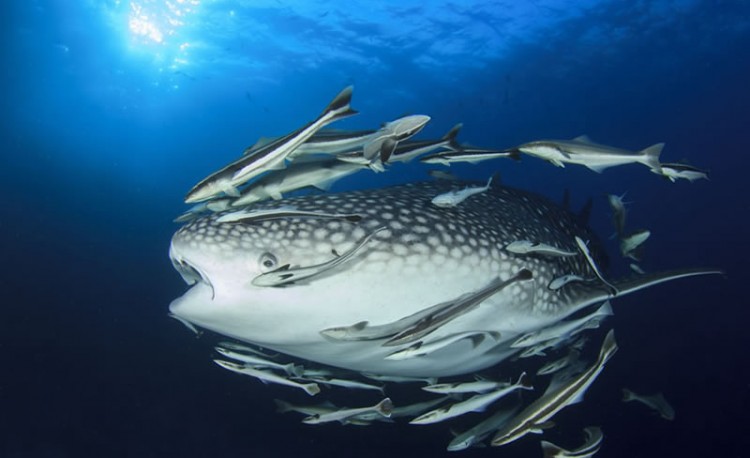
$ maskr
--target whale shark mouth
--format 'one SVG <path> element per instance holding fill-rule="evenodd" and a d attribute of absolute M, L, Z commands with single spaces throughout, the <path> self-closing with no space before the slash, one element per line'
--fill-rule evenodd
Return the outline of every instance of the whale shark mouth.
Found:
<path fill-rule="evenodd" d="M 188 286 L 194 286 L 200 283 L 207 285 L 211 290 L 213 299 L 215 296 L 215 291 L 213 286 L 207 275 L 199 268 L 191 263 L 176 252 L 173 245 L 170 245 L 169 255 L 173 266 L 177 271 Z"/>

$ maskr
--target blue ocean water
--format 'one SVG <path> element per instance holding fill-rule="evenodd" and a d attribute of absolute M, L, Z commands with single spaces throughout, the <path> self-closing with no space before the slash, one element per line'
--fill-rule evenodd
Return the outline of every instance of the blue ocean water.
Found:
<path fill-rule="evenodd" d="M 662 285 L 615 301 L 614 323 L 621 349 L 587 394 L 585 403 L 564 409 L 544 438 L 571 448 L 580 442 L 584 425 L 601 425 L 606 436 L 599 457 L 713 456 L 743 457 L 749 446 L 746 411 L 750 401 L 746 296 L 750 195 L 747 181 L 750 114 L 750 3 L 739 1 L 660 1 L 411 2 L 136 0 L 35 1 L 4 2 L 0 189 L 4 210 L 0 222 L 3 296 L 0 323 L 0 457 L 159 456 L 444 456 L 449 427 L 420 428 L 401 423 L 366 427 L 301 425 L 297 418 L 277 415 L 270 399 L 288 397 L 288 391 L 220 370 L 211 361 L 211 348 L 167 316 L 168 303 L 186 290 L 166 255 L 175 217 L 185 210 L 184 195 L 198 180 L 230 161 L 260 136 L 281 135 L 309 121 L 343 86 L 355 85 L 353 106 L 361 113 L 335 127 L 367 130 L 409 112 L 433 117 L 419 138 L 439 137 L 457 122 L 463 122 L 460 141 L 500 149 L 539 138 L 572 138 L 585 133 L 599 142 L 636 150 L 665 141 L 664 160 L 686 162 L 710 171 L 710 181 L 670 183 L 639 166 L 616 167 L 599 174 L 573 164 L 561 169 L 534 158 L 450 167 L 459 177 L 481 180 L 499 170 L 504 184 L 540 193 L 558 201 L 569 188 L 574 209 L 594 198 L 591 226 L 608 245 L 614 274 L 627 272 L 614 241 L 605 193 L 627 194 L 631 227 L 652 230 L 643 267 L 650 270 L 695 266 L 724 268 L 727 276 L 699 278 Z M 662 391 L 676 409 L 676 420 L 669 422 L 619 398 L 623 386 L 644 393 Z M 464 456 L 541 456 L 537 437 L 527 437 L 503 448 L 465 450 Z M 341 181 L 334 190 L 425 179 L 423 169 L 413 166 L 390 171 L 376 182 Z"/>

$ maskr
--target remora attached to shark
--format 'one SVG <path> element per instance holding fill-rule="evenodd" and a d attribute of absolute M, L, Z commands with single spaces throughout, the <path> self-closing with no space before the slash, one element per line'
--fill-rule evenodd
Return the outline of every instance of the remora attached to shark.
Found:
<path fill-rule="evenodd" d="M 192 220 L 174 234 L 169 252 L 174 266 L 192 287 L 170 305 L 170 311 L 181 319 L 221 334 L 301 358 L 353 370 L 398 376 L 443 376 L 474 372 L 501 362 L 519 351 L 510 345 L 522 335 L 550 326 L 580 310 L 612 298 L 612 288 L 600 282 L 572 282 L 552 291 L 548 286 L 553 279 L 572 274 L 591 279 L 596 275 L 583 255 L 564 257 L 518 255 L 504 249 L 510 242 L 530 239 L 571 252 L 577 252 L 576 238 L 588 240 L 592 258 L 602 259 L 594 236 L 575 215 L 535 194 L 497 186 L 447 210 L 429 204 L 436 195 L 465 188 L 466 182 L 438 182 L 292 198 L 247 206 L 247 212 L 292 207 L 298 212 L 273 217 L 221 220 L 222 212 Z M 525 269 L 533 275 L 522 281 L 511 281 L 483 301 L 435 327 L 419 322 L 430 331 L 418 340 L 429 342 L 459 333 L 493 333 L 499 339 L 461 340 L 422 357 L 398 360 L 386 359 L 389 354 L 415 344 L 382 345 L 395 335 L 416 324 L 405 319 L 438 304 L 479 291 L 493 281 L 511 279 Z M 685 270 L 639 276 L 636 280 L 614 281 L 618 297 L 667 280 L 716 272 L 712 270 Z M 331 339 L 320 332 L 332 328 L 366 329 L 391 323 L 396 327 L 387 334 L 361 339 Z M 270 273 L 284 278 L 304 269 L 299 281 L 267 282 L 253 280 Z M 362 218 L 335 218 L 330 215 L 358 215 Z"/>

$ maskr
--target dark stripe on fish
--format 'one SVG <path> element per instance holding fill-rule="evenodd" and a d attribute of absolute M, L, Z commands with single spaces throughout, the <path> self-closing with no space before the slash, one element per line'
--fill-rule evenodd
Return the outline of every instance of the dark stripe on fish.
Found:
<path fill-rule="evenodd" d="M 393 346 L 405 344 L 416 341 L 452 320 L 472 310 L 485 300 L 506 287 L 518 281 L 529 280 L 533 277 L 533 273 L 527 269 L 522 269 L 514 276 L 506 280 L 496 279 L 482 289 L 474 293 L 466 294 L 456 300 L 436 305 L 437 309 L 411 326 L 405 329 L 384 343 L 383 346 Z"/>
<path fill-rule="evenodd" d="M 352 248 L 343 254 L 323 263 L 305 267 L 292 268 L 289 264 L 280 267 L 272 271 L 259 275 L 252 280 L 252 284 L 256 286 L 276 287 L 280 286 L 284 286 L 319 275 L 336 267 L 352 258 L 378 233 L 386 229 L 382 226 L 366 236 Z"/>

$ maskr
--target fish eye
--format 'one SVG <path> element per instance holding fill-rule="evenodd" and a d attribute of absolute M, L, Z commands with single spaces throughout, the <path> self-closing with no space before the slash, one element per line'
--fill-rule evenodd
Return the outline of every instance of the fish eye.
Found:
<path fill-rule="evenodd" d="M 274 268 L 278 265 L 278 260 L 274 254 L 266 252 L 261 255 L 259 260 L 259 264 L 262 270 L 268 271 Z"/>

